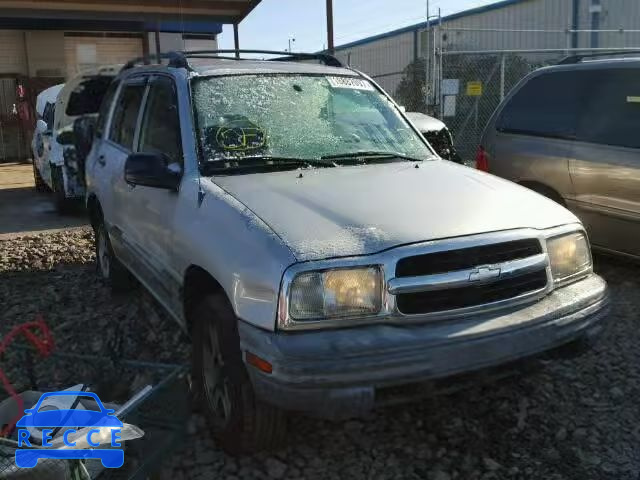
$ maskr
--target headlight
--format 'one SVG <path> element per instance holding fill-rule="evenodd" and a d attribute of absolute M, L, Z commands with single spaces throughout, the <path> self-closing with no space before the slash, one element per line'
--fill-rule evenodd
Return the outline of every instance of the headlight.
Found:
<path fill-rule="evenodd" d="M 547 240 L 547 248 L 550 261 L 553 278 L 556 283 L 586 271 L 590 269 L 592 265 L 592 259 L 589 244 L 584 234 L 576 232 Z"/>
<path fill-rule="evenodd" d="M 356 316 L 375 314 L 380 313 L 382 301 L 382 285 L 380 269 L 376 267 L 340 269 L 303 273 L 294 278 L 290 288 L 290 299 L 289 312 L 292 319 L 301 320 Z"/>

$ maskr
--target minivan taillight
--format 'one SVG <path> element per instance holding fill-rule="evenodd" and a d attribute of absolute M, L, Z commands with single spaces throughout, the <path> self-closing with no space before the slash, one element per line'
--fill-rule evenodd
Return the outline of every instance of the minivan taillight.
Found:
<path fill-rule="evenodd" d="M 488 157 L 486 152 L 482 145 L 480 145 L 477 151 L 475 161 L 476 165 L 476 169 L 486 172 L 488 172 L 489 168 Z"/>

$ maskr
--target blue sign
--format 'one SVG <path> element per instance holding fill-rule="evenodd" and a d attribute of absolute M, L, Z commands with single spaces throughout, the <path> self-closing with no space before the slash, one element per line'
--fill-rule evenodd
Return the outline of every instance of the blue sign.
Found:
<path fill-rule="evenodd" d="M 78 391 L 62 391 L 43 394 L 34 408 L 25 410 L 25 415 L 17 422 L 18 432 L 18 448 L 15 453 L 15 464 L 21 468 L 32 468 L 36 466 L 39 459 L 100 459 L 105 468 L 120 468 L 124 462 L 124 453 L 120 441 L 123 424 L 114 414 L 114 410 L 106 409 L 95 393 Z M 56 397 L 73 397 L 72 405 L 76 407 L 69 409 L 55 409 L 39 411 L 44 400 Z M 93 399 L 98 407 L 97 411 L 77 407 L 79 396 Z M 42 431 L 42 444 L 33 449 L 31 434 L 36 427 Z M 91 449 L 75 448 L 78 430 L 86 437 L 86 443 Z M 55 448 L 51 441 L 56 434 L 62 430 L 64 448 Z M 99 440 L 102 427 L 108 427 L 110 434 L 109 443 Z M 108 444 L 113 448 L 99 448 L 107 445 Z"/>

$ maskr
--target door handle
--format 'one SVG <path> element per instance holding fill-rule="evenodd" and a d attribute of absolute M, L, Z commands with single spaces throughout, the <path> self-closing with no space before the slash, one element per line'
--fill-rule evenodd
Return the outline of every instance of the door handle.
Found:
<path fill-rule="evenodd" d="M 100 155 L 97 160 L 97 163 L 101 166 L 105 166 L 106 164 L 106 160 L 104 155 Z"/>

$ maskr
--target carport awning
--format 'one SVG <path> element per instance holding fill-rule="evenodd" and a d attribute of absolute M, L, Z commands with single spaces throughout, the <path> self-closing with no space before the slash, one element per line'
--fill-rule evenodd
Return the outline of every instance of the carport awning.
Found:
<path fill-rule="evenodd" d="M 81 19 L 98 18 L 102 20 L 121 20 L 150 21 L 150 16 L 157 21 L 181 19 L 190 21 L 205 20 L 223 23 L 240 23 L 262 0 L 0 0 L 0 15 L 5 16 L 22 18 Z"/>

